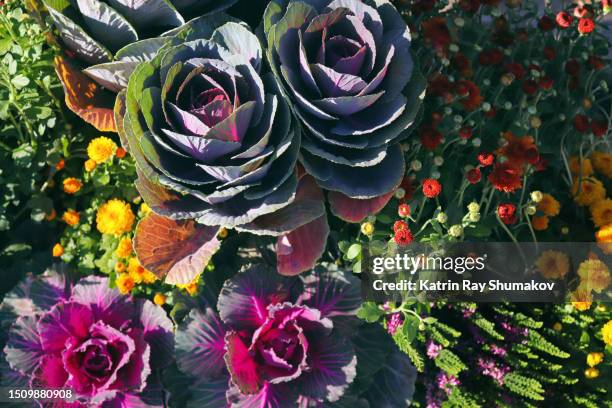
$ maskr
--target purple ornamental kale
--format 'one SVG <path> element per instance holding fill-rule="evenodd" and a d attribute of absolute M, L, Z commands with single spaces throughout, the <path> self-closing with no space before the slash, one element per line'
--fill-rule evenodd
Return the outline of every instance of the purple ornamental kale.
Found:
<path fill-rule="evenodd" d="M 71 389 L 77 399 L 66 406 L 75 407 L 163 407 L 163 396 L 157 376 L 157 371 L 172 361 L 173 325 L 162 308 L 146 300 L 129 298 L 108 287 L 108 279 L 91 276 L 82 279 L 75 285 L 63 276 L 55 273 L 46 273 L 42 276 L 28 279 L 7 296 L 1 307 L 3 319 L 11 314 L 18 315 L 9 330 L 4 349 L 6 361 L 2 363 L 2 386 Z"/>
<path fill-rule="evenodd" d="M 388 0 L 272 0 L 267 7 L 262 24 L 267 59 L 284 93 L 291 101 L 304 129 L 300 159 L 307 172 L 316 178 L 321 187 L 355 199 L 368 199 L 381 196 L 397 188 L 405 173 L 404 158 L 398 143 L 407 136 L 417 117 L 426 83 L 418 72 L 410 52 L 411 38 L 410 30 L 395 7 Z"/>
<path fill-rule="evenodd" d="M 278 408 L 324 404 L 346 398 L 350 387 L 356 377 L 358 359 L 371 360 L 380 365 L 391 349 L 384 340 L 390 341 L 380 326 L 373 329 L 383 334 L 383 341 L 374 340 L 376 345 L 371 352 L 364 352 L 374 337 L 366 336 L 357 342 L 352 336 L 359 322 L 355 315 L 361 303 L 358 281 L 351 274 L 337 271 L 314 272 L 296 277 L 283 277 L 262 266 L 256 266 L 238 274 L 224 284 L 217 302 L 218 315 L 210 306 L 192 310 L 176 332 L 176 353 L 178 365 L 181 371 L 196 379 L 191 391 L 196 399 L 191 401 L 193 406 L 220 407 L 259 407 Z M 409 390 L 412 384 L 411 369 L 405 355 L 389 357 L 389 370 L 377 373 L 383 383 L 404 382 Z M 385 400 L 386 388 L 377 383 L 372 392 L 381 402 Z M 405 398 L 400 405 L 395 401 L 381 406 L 405 406 Z M 365 373 L 372 378 L 373 373 Z"/>

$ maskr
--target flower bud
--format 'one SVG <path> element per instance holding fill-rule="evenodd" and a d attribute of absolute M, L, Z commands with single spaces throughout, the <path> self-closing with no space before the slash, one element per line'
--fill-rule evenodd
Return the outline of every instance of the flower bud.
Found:
<path fill-rule="evenodd" d="M 416 171 L 420 171 L 422 168 L 422 163 L 418 160 L 414 160 L 411 162 L 411 166 L 412 170 Z"/>
<path fill-rule="evenodd" d="M 480 209 L 480 205 L 476 202 L 472 202 L 467 206 L 469 214 L 470 213 L 478 213 Z"/>
<path fill-rule="evenodd" d="M 476 213 L 469 213 L 469 214 L 468 218 L 470 222 L 475 222 L 473 223 L 480 221 L 481 216 L 480 213 L 474 212 Z"/>
<path fill-rule="evenodd" d="M 530 119 L 530 124 L 532 128 L 537 129 L 541 127 L 542 123 L 541 119 L 537 116 L 532 116 Z"/>
<path fill-rule="evenodd" d="M 463 232 L 463 228 L 461 225 L 457 224 L 452 226 L 451 226 L 449 230 L 449 235 L 453 237 L 457 238 L 461 236 Z"/>
<path fill-rule="evenodd" d="M 448 219 L 447 215 L 443 212 L 441 212 L 437 215 L 436 220 L 436 221 L 442 224 L 446 223 Z"/>
<path fill-rule="evenodd" d="M 536 207 L 531 205 L 526 208 L 525 211 L 527 215 L 532 215 L 536 214 L 537 210 L 537 208 Z"/>
<path fill-rule="evenodd" d="M 543 195 L 541 191 L 537 190 L 532 192 L 530 196 L 532 201 L 536 203 L 538 203 L 543 199 Z"/>
<path fill-rule="evenodd" d="M 366 222 L 361 224 L 361 231 L 364 235 L 369 236 L 371 236 L 374 232 L 374 226 L 373 224 L 369 222 Z"/>
<path fill-rule="evenodd" d="M 406 192 L 405 191 L 403 188 L 397 188 L 394 194 L 395 198 L 400 199 L 402 199 L 405 195 Z"/>
<path fill-rule="evenodd" d="M 513 82 L 515 78 L 514 74 L 510 73 L 506 73 L 502 75 L 500 80 L 503 86 L 510 86 Z"/>

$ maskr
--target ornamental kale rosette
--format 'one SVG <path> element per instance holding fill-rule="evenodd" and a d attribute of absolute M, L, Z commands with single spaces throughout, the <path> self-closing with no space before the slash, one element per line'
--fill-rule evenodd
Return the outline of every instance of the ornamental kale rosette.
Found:
<path fill-rule="evenodd" d="M 361 303 L 359 281 L 349 273 L 321 268 L 299 277 L 283 277 L 261 265 L 255 265 L 225 281 L 217 300 L 217 312 L 202 299 L 178 327 L 176 335 L 176 356 L 179 369 L 191 378 L 189 406 L 213 408 L 220 407 L 253 407 L 284 408 L 298 406 L 325 406 L 335 402 L 365 404 L 370 401 L 381 407 L 407 406 L 414 391 L 415 372 L 406 355 L 399 352 L 382 328 L 376 325 L 359 326 L 360 320 L 355 317 Z M 169 374 L 171 402 L 180 405 L 176 398 L 190 381 L 178 381 L 179 374 Z"/>
<path fill-rule="evenodd" d="M 263 20 L 263 34 L 267 58 L 283 92 L 291 102 L 304 127 L 300 161 L 321 187 L 357 199 L 368 199 L 389 193 L 399 185 L 405 172 L 404 158 L 398 142 L 406 137 L 419 112 L 426 82 L 417 71 L 410 53 L 411 38 L 409 29 L 396 9 L 387 0 L 272 0 L 266 10 Z"/>
<path fill-rule="evenodd" d="M 8 331 L 4 352 L 6 360 L 0 364 L 2 385 L 21 388 L 66 389 L 73 390 L 73 407 L 121 406 L 164 407 L 159 371 L 172 361 L 173 325 L 162 308 L 146 300 L 129 298 L 108 287 L 109 279 L 89 276 L 74 284 L 64 275 L 47 272 L 43 276 L 28 279 L 7 295 L 0 309 L 3 328 Z M 12 315 L 16 320 L 6 319 Z"/>
<path fill-rule="evenodd" d="M 118 95 L 116 106 L 116 121 L 122 141 L 135 159 L 138 176 L 136 187 L 145 201 L 159 217 L 141 223 L 136 231 L 135 248 L 143 265 L 161 277 L 169 270 L 170 263 L 185 271 L 178 281 L 172 271 L 169 283 L 188 283 L 206 264 L 200 261 L 196 267 L 191 252 L 207 242 L 212 243 L 206 253 L 214 252 L 211 236 L 219 227 L 240 228 L 257 234 L 279 236 L 319 219 L 325 230 L 314 234 L 322 241 L 314 260 L 320 256 L 327 236 L 323 198 L 305 196 L 305 189 L 315 195 L 308 178 L 301 175 L 299 182 L 296 165 L 300 144 L 300 134 L 289 107 L 281 96 L 271 73 L 261 74 L 262 52 L 257 37 L 242 24 L 229 21 L 220 25 L 217 17 L 196 20 L 176 34 L 172 45 L 165 47 L 150 61 L 141 63 L 133 72 L 127 88 Z M 162 234 L 177 244 L 177 251 L 169 251 L 165 241 L 158 246 Z M 301 204 L 297 210 L 278 212 L 291 204 Z M 160 260 L 160 253 L 185 260 Z M 167 219 L 181 221 L 179 226 L 170 226 Z M 186 226 L 186 235 L 174 233 Z M 196 219 L 197 225 L 185 225 Z"/>
<path fill-rule="evenodd" d="M 182 26 L 190 18 L 217 12 L 233 5 L 238 0 L 156 0 L 146 1 L 106 0 L 43 0 L 55 25 L 68 59 L 59 56 L 56 62 L 57 74 L 64 85 L 67 106 L 85 120 L 103 131 L 116 131 L 112 122 L 112 106 L 113 94 L 125 87 L 130 74 L 139 62 L 151 58 L 159 48 L 166 44 L 172 29 Z M 78 68 L 84 68 L 81 73 Z"/>

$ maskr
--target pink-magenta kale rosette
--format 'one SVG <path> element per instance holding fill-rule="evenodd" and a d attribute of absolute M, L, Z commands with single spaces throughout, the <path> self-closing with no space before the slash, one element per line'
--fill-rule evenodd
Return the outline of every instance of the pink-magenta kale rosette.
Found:
<path fill-rule="evenodd" d="M 412 395 L 415 373 L 406 356 L 397 350 L 380 325 L 361 325 L 356 315 L 361 303 L 360 284 L 350 273 L 322 268 L 296 277 L 284 277 L 263 266 L 255 265 L 226 281 L 218 296 L 216 309 L 204 300 L 192 310 L 178 327 L 176 335 L 176 358 L 180 371 L 193 379 L 189 385 L 191 396 L 187 406 L 213 408 L 220 407 L 254 407 L 283 408 L 299 406 L 341 406 L 336 404 L 357 403 L 361 406 L 377 399 L 383 408 L 406 406 Z M 387 389 L 397 383 L 397 391 Z"/>
<path fill-rule="evenodd" d="M 3 330 L 8 328 L 4 349 L 6 361 L 2 363 L 2 385 L 21 388 L 58 389 L 72 390 L 73 399 L 62 406 L 81 407 L 164 407 L 159 371 L 173 361 L 173 325 L 162 308 L 147 300 L 131 298 L 109 288 L 107 278 L 91 276 L 81 279 L 75 284 L 64 275 L 46 272 L 43 276 L 28 279 L 7 296 L 2 305 Z M 17 317 L 12 322 L 8 318 L 12 315 Z"/>

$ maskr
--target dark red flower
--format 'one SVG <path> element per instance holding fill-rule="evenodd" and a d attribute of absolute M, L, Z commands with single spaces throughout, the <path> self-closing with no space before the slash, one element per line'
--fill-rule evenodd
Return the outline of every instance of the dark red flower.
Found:
<path fill-rule="evenodd" d="M 549 17 L 547 16 L 542 16 L 538 23 L 538 27 L 543 31 L 550 31 L 554 29 L 555 25 L 554 21 Z"/>
<path fill-rule="evenodd" d="M 407 222 L 399 220 L 395 222 L 393 226 L 393 231 L 396 233 L 401 230 L 407 230 L 408 228 Z"/>
<path fill-rule="evenodd" d="M 475 168 L 470 170 L 466 173 L 466 177 L 468 181 L 472 184 L 476 184 L 480 181 L 482 176 L 481 171 L 479 168 Z"/>
<path fill-rule="evenodd" d="M 445 55 L 451 42 L 451 36 L 446 21 L 445 17 L 437 16 L 428 19 L 422 22 L 422 29 L 425 42 L 434 49 L 443 52 Z"/>
<path fill-rule="evenodd" d="M 604 136 L 605 136 L 608 131 L 608 123 L 605 121 L 593 121 L 591 124 L 591 129 L 593 133 L 595 136 L 600 138 Z"/>
<path fill-rule="evenodd" d="M 489 111 L 485 112 L 484 115 L 488 118 L 494 118 L 496 115 L 497 111 L 495 107 L 491 107 Z"/>
<path fill-rule="evenodd" d="M 460 101 L 466 111 L 473 111 L 481 105 L 483 98 L 480 94 L 480 90 L 478 86 L 471 81 L 465 80 L 461 80 L 456 82 L 455 91 L 458 95 L 463 97 Z"/>
<path fill-rule="evenodd" d="M 581 18 L 579 21 L 578 27 L 578 31 L 582 34 L 588 34 L 594 31 L 595 27 L 595 25 L 592 19 L 588 18 Z"/>
<path fill-rule="evenodd" d="M 511 62 L 506 64 L 505 69 L 506 72 L 510 72 L 514 75 L 516 79 L 520 80 L 525 76 L 526 72 L 525 68 L 520 64 L 515 62 Z"/>
<path fill-rule="evenodd" d="M 554 48 L 550 47 L 544 47 L 543 52 L 545 58 L 550 61 L 555 59 L 556 55 L 556 52 Z"/>
<path fill-rule="evenodd" d="M 481 4 L 480 0 L 460 0 L 459 3 L 459 7 L 465 12 L 473 14 L 477 12 L 479 9 Z"/>
<path fill-rule="evenodd" d="M 499 64 L 503 61 L 504 55 L 502 51 L 498 49 L 491 49 L 487 50 L 483 50 L 479 55 L 479 61 L 480 65 L 487 66 L 495 65 Z"/>
<path fill-rule="evenodd" d="M 471 76 L 472 71 L 469 59 L 464 55 L 460 53 L 457 53 L 452 60 L 453 67 L 463 76 L 467 77 Z"/>
<path fill-rule="evenodd" d="M 553 88 L 554 83 L 553 79 L 547 76 L 545 76 L 541 78 L 539 84 L 540 87 L 545 90 L 549 90 Z"/>
<path fill-rule="evenodd" d="M 590 55 L 588 59 L 588 63 L 591 67 L 592 69 L 596 70 L 600 70 L 604 68 L 605 64 L 603 60 L 599 57 L 594 55 Z"/>
<path fill-rule="evenodd" d="M 428 150 L 435 150 L 439 145 L 442 141 L 443 135 L 432 127 L 430 126 L 424 126 L 420 132 L 420 139 L 423 146 Z"/>
<path fill-rule="evenodd" d="M 488 178 L 489 180 L 497 190 L 509 193 L 513 192 L 521 187 L 522 183 L 521 179 L 522 173 L 521 169 L 508 161 L 504 163 L 497 163 Z"/>
<path fill-rule="evenodd" d="M 399 187 L 403 189 L 404 189 L 405 193 L 403 198 L 399 199 L 400 202 L 405 202 L 410 200 L 414 197 L 413 196 L 415 189 L 412 178 L 408 177 L 404 177 Z"/>
<path fill-rule="evenodd" d="M 497 209 L 497 213 L 499 217 L 503 223 L 509 225 L 515 223 L 517 219 L 516 213 L 516 209 L 517 209 L 515 205 L 511 203 L 504 203 L 499 205 Z"/>
<path fill-rule="evenodd" d="M 401 246 L 405 246 L 413 242 L 413 236 L 410 230 L 408 229 L 402 229 L 397 231 L 396 231 L 394 235 L 394 239 L 395 243 Z"/>
<path fill-rule="evenodd" d="M 432 179 L 428 178 L 423 181 L 422 190 L 424 195 L 428 198 L 433 198 L 437 197 L 440 193 L 442 189 L 441 185 L 436 179 Z"/>
<path fill-rule="evenodd" d="M 527 163 L 534 164 L 539 160 L 539 154 L 533 138 L 530 136 L 518 137 L 510 132 L 505 132 L 503 136 L 505 140 L 506 144 L 497 150 L 496 154 L 507 158 L 510 163 L 516 167 L 520 167 Z"/>
<path fill-rule="evenodd" d="M 398 215 L 403 218 L 407 217 L 410 215 L 411 209 L 409 205 L 407 204 L 400 204 L 398 207 Z"/>
<path fill-rule="evenodd" d="M 531 80 L 527 80 L 522 84 L 522 88 L 525 93 L 529 95 L 532 95 L 536 93 L 538 88 L 538 84 L 534 81 L 530 79 Z"/>
<path fill-rule="evenodd" d="M 491 153 L 486 152 L 482 152 L 478 154 L 477 158 L 480 164 L 481 165 L 485 167 L 492 165 L 494 161 L 494 155 Z"/>
<path fill-rule="evenodd" d="M 579 76 L 580 72 L 581 69 L 580 64 L 577 60 L 573 59 L 571 59 L 566 62 L 565 67 L 565 71 L 570 75 L 575 77 Z"/>
<path fill-rule="evenodd" d="M 564 29 L 568 28 L 572 24 L 573 20 L 573 17 L 568 13 L 564 11 L 562 11 L 558 13 L 556 17 L 556 21 L 559 26 L 560 27 Z"/>
<path fill-rule="evenodd" d="M 574 117 L 573 124 L 575 130 L 581 133 L 585 133 L 589 131 L 591 126 L 589 118 L 585 115 L 579 114 Z"/>
<path fill-rule="evenodd" d="M 453 88 L 452 83 L 448 79 L 448 77 L 442 74 L 436 74 L 429 78 L 429 82 L 428 93 L 434 96 L 444 96 L 450 94 Z"/>
<path fill-rule="evenodd" d="M 461 139 L 467 139 L 471 138 L 473 134 L 473 130 L 471 127 L 467 126 L 462 128 L 459 131 L 459 135 Z"/>

